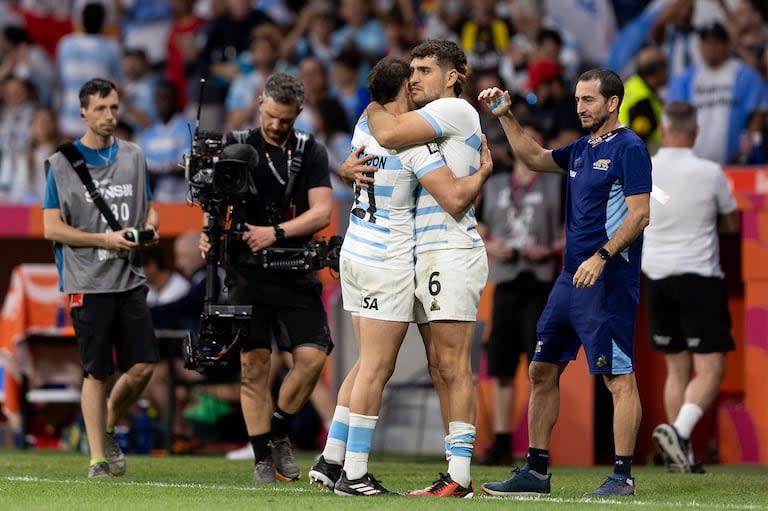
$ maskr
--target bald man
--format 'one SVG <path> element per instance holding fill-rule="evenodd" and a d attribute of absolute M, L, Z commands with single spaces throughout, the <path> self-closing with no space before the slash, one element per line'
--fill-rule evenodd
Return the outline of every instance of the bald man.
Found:
<path fill-rule="evenodd" d="M 658 129 L 660 121 L 663 104 L 658 95 L 658 90 L 666 84 L 668 79 L 667 61 L 659 46 L 648 46 L 639 51 L 635 58 L 636 72 L 625 84 L 625 95 L 619 115 L 619 121 L 634 131 L 646 144 L 650 153 L 654 154 L 662 144 Z"/>

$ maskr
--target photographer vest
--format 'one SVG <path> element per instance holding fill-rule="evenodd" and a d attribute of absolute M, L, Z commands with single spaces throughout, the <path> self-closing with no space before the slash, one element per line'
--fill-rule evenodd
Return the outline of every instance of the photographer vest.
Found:
<path fill-rule="evenodd" d="M 67 245 L 57 245 L 56 249 L 63 290 L 67 293 L 95 293 L 118 292 L 132 289 L 144 283 L 145 278 L 142 268 L 131 264 L 128 254 L 123 251 L 113 251 L 95 247 L 78 247 Z M 103 167 L 87 165 L 96 187 L 120 224 L 125 227 L 144 226 L 148 210 L 146 165 L 143 153 L 137 144 L 117 139 L 116 154 L 111 163 Z M 67 224 L 85 232 L 103 233 L 111 230 L 106 220 L 91 199 L 78 175 L 63 154 L 57 152 L 48 159 L 49 171 L 53 173 L 59 200 L 62 221 Z"/>

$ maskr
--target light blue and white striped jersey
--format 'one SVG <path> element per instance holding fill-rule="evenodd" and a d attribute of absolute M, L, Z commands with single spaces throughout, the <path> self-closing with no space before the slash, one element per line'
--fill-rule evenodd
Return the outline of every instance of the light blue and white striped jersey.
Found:
<path fill-rule="evenodd" d="M 183 113 L 178 113 L 166 124 L 158 120 L 139 135 L 136 141 L 144 151 L 148 168 L 152 174 L 168 173 L 179 170 L 178 164 L 182 163 L 184 154 L 190 151 L 191 145 L 191 123 Z"/>
<path fill-rule="evenodd" d="M 122 76 L 120 64 L 122 51 L 116 40 L 104 36 L 88 34 L 75 33 L 66 35 L 59 41 L 56 52 L 56 62 L 61 84 L 61 96 L 59 102 L 59 127 L 62 132 L 70 136 L 85 133 L 85 125 L 80 117 L 79 91 L 83 84 L 93 78 L 103 78 L 119 82 Z"/>
<path fill-rule="evenodd" d="M 421 115 L 433 126 L 440 151 L 454 175 L 458 178 L 473 174 L 480 166 L 481 130 L 478 112 L 466 101 L 459 98 L 441 98 L 431 102 L 417 111 Z M 459 215 L 453 216 L 446 212 L 426 190 L 420 187 L 418 192 L 415 222 L 416 254 L 431 250 L 462 248 L 470 248 L 484 245 L 477 230 L 477 222 L 473 206 Z"/>
<path fill-rule="evenodd" d="M 446 164 L 436 144 L 421 144 L 396 151 L 383 148 L 378 144 L 369 131 L 367 118 L 362 118 L 355 128 L 352 141 L 353 148 L 365 146 L 365 154 L 374 156 L 369 164 L 376 168 L 373 185 L 366 190 L 355 188 L 355 197 L 350 214 L 349 224 L 341 251 L 347 257 L 370 265 L 391 268 L 411 268 L 414 264 L 414 212 L 418 179 L 432 171 Z"/>

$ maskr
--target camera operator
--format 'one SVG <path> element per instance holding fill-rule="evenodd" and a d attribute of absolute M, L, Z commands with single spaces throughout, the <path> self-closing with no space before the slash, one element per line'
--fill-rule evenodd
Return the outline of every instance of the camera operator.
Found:
<path fill-rule="evenodd" d="M 260 111 L 260 128 L 229 133 L 226 144 L 246 143 L 258 152 L 258 167 L 252 175 L 257 192 L 249 196 L 243 212 L 234 211 L 232 224 L 243 226 L 241 239 L 231 239 L 225 256 L 230 305 L 252 305 L 253 311 L 248 337 L 241 341 L 241 404 L 248 433 L 255 456 L 254 484 L 298 480 L 300 469 L 292 452 L 287 434 L 289 422 L 308 399 L 318 380 L 327 356 L 333 347 L 321 298 L 321 283 L 313 272 L 287 272 L 263 268 L 258 262 L 263 249 L 302 247 L 321 229 L 330 223 L 332 200 L 326 149 L 312 137 L 294 129 L 293 125 L 302 108 L 305 89 L 299 80 L 285 73 L 275 73 L 269 77 L 258 100 Z M 268 383 L 271 344 L 274 339 L 280 350 L 292 353 L 294 363 L 281 385 L 274 408 Z M 212 247 L 204 234 L 199 248 L 205 253 Z"/>

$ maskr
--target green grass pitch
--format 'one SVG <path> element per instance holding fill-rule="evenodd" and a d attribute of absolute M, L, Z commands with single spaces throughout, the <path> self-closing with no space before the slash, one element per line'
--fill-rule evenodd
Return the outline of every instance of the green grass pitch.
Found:
<path fill-rule="evenodd" d="M 474 466 L 472 470 L 477 496 L 471 500 L 393 497 L 369 498 L 351 498 L 339 497 L 310 485 L 305 476 L 314 459 L 313 453 L 299 453 L 298 457 L 302 467 L 302 481 L 254 487 L 250 481 L 252 461 L 227 461 L 223 457 L 197 456 L 152 457 L 129 455 L 127 474 L 123 477 L 92 481 L 86 480 L 87 457 L 83 455 L 41 450 L 21 451 L 0 449 L 0 511 L 50 510 L 75 511 L 99 510 L 204 511 L 234 510 L 343 511 L 392 510 L 419 511 L 466 509 L 535 511 L 540 510 L 768 510 L 768 466 L 707 466 L 708 473 L 701 475 L 669 474 L 659 467 L 637 467 L 632 471 L 637 480 L 638 495 L 634 497 L 597 500 L 582 499 L 582 494 L 595 488 L 610 471 L 610 467 L 553 467 L 552 496 L 532 499 L 507 499 L 484 496 L 479 489 L 481 482 L 505 479 L 509 473 L 508 468 Z M 373 454 L 369 468 L 388 489 L 401 493 L 428 485 L 447 465 L 437 458 L 413 457 Z"/>

